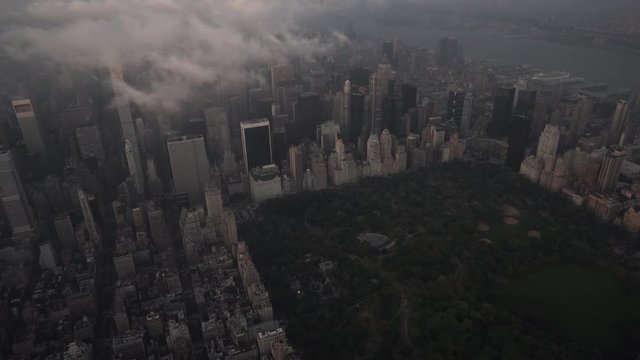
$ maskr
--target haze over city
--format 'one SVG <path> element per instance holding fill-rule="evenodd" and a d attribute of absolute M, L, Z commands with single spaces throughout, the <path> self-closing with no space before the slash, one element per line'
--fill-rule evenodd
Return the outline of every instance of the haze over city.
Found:
<path fill-rule="evenodd" d="M 0 359 L 207 359 L 637 359 L 640 355 L 640 76 L 640 2 L 628 0 L 2 0 L 0 14 Z"/>

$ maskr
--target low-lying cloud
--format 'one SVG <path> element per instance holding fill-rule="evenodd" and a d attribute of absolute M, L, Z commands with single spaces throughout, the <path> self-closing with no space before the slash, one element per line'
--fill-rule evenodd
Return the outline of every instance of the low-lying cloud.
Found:
<path fill-rule="evenodd" d="M 143 69 L 149 83 L 143 88 L 128 85 L 121 87 L 137 104 L 151 108 L 173 108 L 190 96 L 191 89 L 209 83 L 222 84 L 233 83 L 252 76 L 249 69 L 252 64 L 270 64 L 283 61 L 292 56 L 312 57 L 324 53 L 347 40 L 340 34 L 335 32 L 325 36 L 309 36 L 300 31 L 299 20 L 306 17 L 322 15 L 353 4 L 353 1 L 328 0 L 37 0 L 29 2 L 15 1 L 7 11 L 9 24 L 0 35 L 3 50 L 16 59 L 35 58 L 66 65 L 72 69 L 104 69 L 114 66 L 130 69 Z M 364 1 L 372 5 L 376 1 Z"/>

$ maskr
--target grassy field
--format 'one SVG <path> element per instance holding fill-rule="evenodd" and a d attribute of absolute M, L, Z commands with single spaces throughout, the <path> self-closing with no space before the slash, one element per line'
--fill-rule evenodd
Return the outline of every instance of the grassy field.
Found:
<path fill-rule="evenodd" d="M 549 267 L 511 282 L 507 290 L 506 299 L 516 310 L 544 321 L 554 331 L 571 341 L 575 341 L 582 346 L 591 346 L 606 350 L 615 354 L 616 350 L 626 343 L 639 341 L 640 333 L 640 288 L 613 274 L 604 271 L 575 266 Z"/>

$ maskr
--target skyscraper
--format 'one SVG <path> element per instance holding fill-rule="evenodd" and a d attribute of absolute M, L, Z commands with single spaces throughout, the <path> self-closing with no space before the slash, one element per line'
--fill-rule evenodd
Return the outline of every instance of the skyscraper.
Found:
<path fill-rule="evenodd" d="M 532 118 L 534 114 L 534 108 L 535 110 L 537 92 L 535 91 L 519 90 L 514 112 L 515 115 L 524 115 Z"/>
<path fill-rule="evenodd" d="M 5 215 L 12 229 L 14 238 L 30 237 L 33 233 L 34 220 L 32 210 L 27 201 L 24 189 L 13 159 L 13 154 L 11 150 L 0 151 L 0 194 Z"/>
<path fill-rule="evenodd" d="M 439 43 L 438 52 L 438 65 L 441 67 L 450 67 L 455 65 L 460 62 L 461 54 L 461 50 L 457 38 L 453 37 L 446 37 L 440 39 Z"/>
<path fill-rule="evenodd" d="M 612 116 L 612 122 L 609 139 L 609 144 L 617 144 L 620 140 L 620 138 L 626 127 L 627 126 L 630 115 L 629 107 L 627 101 L 623 100 L 619 100 L 617 103 L 616 108 Z"/>
<path fill-rule="evenodd" d="M 219 159 L 221 159 L 225 151 L 231 151 L 231 141 L 229 123 L 226 113 L 222 107 L 214 107 L 205 109 L 205 117 L 207 132 L 207 149 L 209 150 L 209 154 L 214 154 Z"/>
<path fill-rule="evenodd" d="M 298 190 L 302 190 L 303 174 L 304 176 L 305 168 L 304 149 L 303 145 L 292 145 L 289 149 L 289 163 L 291 176 L 295 181 Z"/>
<path fill-rule="evenodd" d="M 536 154 L 537 157 L 541 157 L 548 156 L 554 157 L 557 155 L 558 147 L 560 140 L 560 130 L 558 126 L 549 124 L 545 126 L 545 127 L 539 138 Z"/>
<path fill-rule="evenodd" d="M 145 186 L 144 173 L 141 162 L 140 156 L 138 152 L 138 148 L 132 144 L 129 139 L 125 139 L 125 153 L 127 161 L 129 171 L 130 175 L 134 180 L 136 189 L 140 197 L 144 197 L 145 191 Z"/>
<path fill-rule="evenodd" d="M 515 88 L 503 88 L 498 89 L 495 97 L 492 118 L 487 130 L 489 136 L 495 138 L 503 138 L 509 134 L 509 124 L 511 121 L 513 110 L 513 105 L 515 93 Z"/>
<path fill-rule="evenodd" d="M 287 132 L 296 143 L 305 138 L 314 139 L 317 126 L 321 125 L 323 118 L 322 106 L 318 94 L 311 92 L 299 94 L 295 108 L 294 126 L 291 129 L 287 127 Z"/>
<path fill-rule="evenodd" d="M 343 135 L 348 139 L 351 135 L 351 100 L 352 88 L 351 83 L 348 79 L 344 84 L 342 95 L 341 113 L 339 125 L 342 130 L 345 134 Z"/>
<path fill-rule="evenodd" d="M 243 159 L 246 173 L 250 175 L 250 170 L 257 166 L 263 166 L 273 164 L 271 135 L 270 130 L 270 125 L 268 119 L 257 119 L 248 121 L 241 122 L 241 134 L 243 153 Z"/>
<path fill-rule="evenodd" d="M 522 162 L 524 158 L 525 151 L 529 138 L 531 123 L 531 118 L 523 115 L 514 115 L 508 127 L 509 134 L 508 135 L 508 147 L 506 161 L 505 165 L 515 171 L 519 171 Z"/>
<path fill-rule="evenodd" d="M 192 205 L 201 204 L 204 199 L 204 189 L 210 177 L 210 172 L 209 161 L 207 156 L 203 136 L 185 136 L 171 139 L 167 143 L 173 179 L 174 187 L 177 192 L 183 192 L 187 194 Z"/>
<path fill-rule="evenodd" d="M 406 83 L 401 86 L 402 114 L 406 114 L 411 108 L 415 108 L 417 104 L 417 87 L 411 84 Z"/>
<path fill-rule="evenodd" d="M 275 98 L 277 97 L 276 89 L 281 86 L 281 83 L 285 80 L 291 80 L 295 78 L 295 75 L 293 67 L 287 64 L 277 64 L 279 65 L 274 65 L 270 68 L 272 96 Z"/>
<path fill-rule="evenodd" d="M 466 92 L 464 97 L 462 115 L 460 121 L 459 128 L 461 137 L 464 138 L 471 136 L 471 123 L 473 111 L 473 103 L 474 99 L 473 97 L 473 93 L 469 92 Z"/>
<path fill-rule="evenodd" d="M 90 199 L 86 193 L 82 189 L 78 189 L 78 197 L 81 208 L 83 214 L 85 226 L 88 233 L 89 239 L 97 246 L 101 246 L 101 241 L 99 232 L 93 216 L 93 214 L 89 202 Z"/>
<path fill-rule="evenodd" d="M 625 153 L 624 149 L 617 147 L 613 147 L 608 150 L 607 154 L 604 155 L 596 183 L 601 187 L 602 191 L 609 191 L 615 189 L 619 177 L 621 172 L 625 157 Z"/>
<path fill-rule="evenodd" d="M 211 182 L 207 184 L 205 189 L 205 193 L 207 216 L 210 217 L 214 217 L 221 218 L 223 215 L 223 203 L 220 189 Z"/>
<path fill-rule="evenodd" d="M 131 141 L 132 144 L 137 147 L 137 143 L 134 124 L 128 99 L 123 95 L 121 88 L 124 84 L 124 76 L 122 70 L 113 66 L 110 70 L 111 81 L 114 94 L 114 100 L 117 110 L 119 118 L 123 139 Z"/>
<path fill-rule="evenodd" d="M 465 91 L 450 91 L 447 104 L 447 120 L 454 120 L 456 124 L 460 127 L 461 125 L 461 121 L 464 109 L 464 103 L 466 95 Z"/>
<path fill-rule="evenodd" d="M 20 100 L 13 100 L 11 103 L 17 119 L 28 154 L 38 154 L 43 155 L 46 153 L 44 144 L 40 129 L 40 127 L 34 112 L 32 104 L 30 99 L 24 99 Z"/>

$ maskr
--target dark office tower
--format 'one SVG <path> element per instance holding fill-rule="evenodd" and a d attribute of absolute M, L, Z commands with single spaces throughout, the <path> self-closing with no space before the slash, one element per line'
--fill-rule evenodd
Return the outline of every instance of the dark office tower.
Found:
<path fill-rule="evenodd" d="M 531 118 L 523 115 L 514 115 L 511 120 L 508 130 L 508 150 L 505 165 L 514 171 L 519 171 L 520 165 L 524 158 L 525 151 L 529 137 L 531 125 Z"/>
<path fill-rule="evenodd" d="M 270 97 L 271 93 L 268 89 L 259 88 L 249 89 L 249 103 L 250 107 L 249 108 L 251 116 L 264 117 L 259 115 L 258 111 L 259 107 L 259 102 L 265 98 Z"/>
<path fill-rule="evenodd" d="M 187 121 L 184 125 L 183 133 L 186 135 L 202 135 L 207 136 L 207 127 L 205 119 L 199 118 L 192 118 Z"/>
<path fill-rule="evenodd" d="M 354 90 L 361 86 L 368 86 L 370 77 L 370 71 L 363 67 L 354 67 L 349 70 L 348 79 L 351 83 Z"/>
<path fill-rule="evenodd" d="M 240 131 L 240 123 L 248 119 L 247 107 L 248 108 L 246 100 L 240 96 L 232 96 L 228 98 L 227 109 L 227 113 L 228 117 L 231 136 L 235 138 L 239 137 Z"/>
<path fill-rule="evenodd" d="M 257 104 L 256 110 L 256 114 L 258 118 L 266 118 L 272 120 L 273 118 L 273 106 L 275 102 L 273 98 L 271 97 L 266 97 L 264 98 L 259 100 Z"/>
<path fill-rule="evenodd" d="M 273 164 L 270 125 L 268 119 L 257 119 L 255 120 L 245 121 L 241 123 L 241 134 L 243 153 L 243 158 L 247 175 L 250 169 L 259 166 Z"/>
<path fill-rule="evenodd" d="M 450 91 L 447 104 L 447 120 L 454 120 L 456 124 L 460 127 L 462 117 L 463 113 L 464 107 L 465 92 L 461 91 Z"/>
<path fill-rule="evenodd" d="M 392 62 L 393 64 L 394 56 L 394 41 L 391 41 L 387 42 L 383 42 L 382 45 L 382 56 L 387 58 L 391 64 Z"/>
<path fill-rule="evenodd" d="M 401 115 L 398 110 L 400 109 L 399 102 L 400 100 L 396 97 L 385 97 L 382 102 L 381 115 L 381 129 L 387 129 L 393 134 L 397 136 L 401 136 L 402 132 L 402 125 L 400 119 Z"/>
<path fill-rule="evenodd" d="M 417 103 L 417 89 L 414 85 L 405 83 L 401 87 L 402 110 L 402 114 L 408 113 L 409 109 L 416 107 Z"/>
<path fill-rule="evenodd" d="M 366 115 L 366 102 L 365 95 L 358 93 L 351 93 L 351 106 L 350 117 L 351 123 L 350 138 L 345 140 L 352 142 L 356 139 L 362 134 L 362 130 L 364 123 Z"/>
<path fill-rule="evenodd" d="M 457 64 L 461 56 L 461 50 L 457 38 L 453 37 L 447 37 L 440 39 L 439 43 L 438 54 L 438 65 L 442 67 L 450 67 Z"/>
<path fill-rule="evenodd" d="M 514 112 L 515 115 L 524 115 L 533 118 L 536 103 L 537 91 L 532 91 L 522 90 L 518 92 L 518 96 L 515 107 Z"/>
<path fill-rule="evenodd" d="M 307 137 L 311 139 L 315 139 L 316 129 L 323 121 L 323 107 L 318 94 L 311 92 L 299 94 L 295 108 L 294 133 L 291 134 L 294 140 L 300 140 Z"/>
<path fill-rule="evenodd" d="M 272 142 L 273 160 L 276 165 L 280 166 L 283 161 L 288 159 L 288 155 L 287 136 L 286 132 L 284 128 L 278 128 L 273 130 L 271 134 Z"/>
<path fill-rule="evenodd" d="M 509 124 L 511 121 L 513 110 L 513 105 L 515 94 L 515 88 L 503 88 L 498 89 L 495 97 L 492 118 L 487 130 L 489 136 L 495 138 L 503 138 L 509 134 Z"/>

